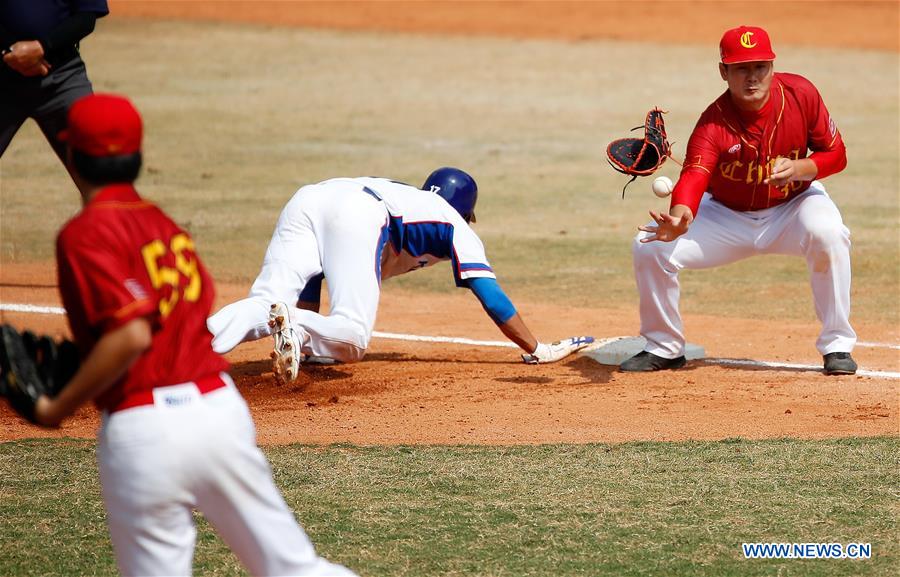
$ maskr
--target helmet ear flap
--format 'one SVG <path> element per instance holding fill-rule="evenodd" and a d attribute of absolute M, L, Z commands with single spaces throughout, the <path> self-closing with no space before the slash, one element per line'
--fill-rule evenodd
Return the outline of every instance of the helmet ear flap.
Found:
<path fill-rule="evenodd" d="M 475 222 L 474 208 L 477 201 L 477 185 L 474 179 L 467 173 L 459 169 L 451 167 L 442 167 L 431 173 L 422 187 L 423 190 L 433 192 L 440 196 L 454 208 L 466 222 Z"/>

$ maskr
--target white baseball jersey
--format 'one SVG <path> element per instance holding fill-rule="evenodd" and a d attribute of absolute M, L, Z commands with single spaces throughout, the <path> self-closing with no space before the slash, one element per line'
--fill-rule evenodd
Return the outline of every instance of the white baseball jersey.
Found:
<path fill-rule="evenodd" d="M 268 314 L 271 303 L 283 302 L 290 307 L 290 322 L 301 338 L 301 349 L 304 354 L 352 362 L 363 358 L 374 327 L 382 280 L 449 260 L 458 286 L 463 286 L 466 279 L 495 276 L 485 255 L 482 242 L 456 210 L 437 194 L 383 178 L 361 177 L 333 179 L 300 188 L 286 205 L 278 221 L 261 270 L 247 298 L 227 306 L 208 319 L 208 327 L 214 336 L 213 347 L 217 352 L 227 352 L 239 343 L 271 335 L 272 330 L 268 325 Z M 323 274 L 327 282 L 331 310 L 327 316 L 294 307 L 301 292 L 309 281 Z"/>
<path fill-rule="evenodd" d="M 453 207 L 438 195 L 401 183 L 381 178 L 364 177 L 352 179 L 332 179 L 321 184 L 351 182 L 384 203 L 390 217 L 387 233 L 388 245 L 381 255 L 381 280 L 430 266 L 442 261 L 452 260 L 453 272 L 457 285 L 461 286 L 463 280 L 478 277 L 496 278 L 486 258 L 483 244 L 477 235 Z"/>

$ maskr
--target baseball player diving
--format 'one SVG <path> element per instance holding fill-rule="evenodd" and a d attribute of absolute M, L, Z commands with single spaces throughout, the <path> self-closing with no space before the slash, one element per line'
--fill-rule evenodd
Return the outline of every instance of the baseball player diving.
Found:
<path fill-rule="evenodd" d="M 485 254 L 484 245 L 471 227 L 478 192 L 475 180 L 462 170 L 446 167 L 434 171 L 420 188 L 381 178 L 337 178 L 300 188 L 284 208 L 278 220 L 260 272 L 247 298 L 226 306 L 208 319 L 214 350 L 223 354 L 243 342 L 274 335 L 275 375 L 289 381 L 297 378 L 301 361 L 308 357 L 324 357 L 347 363 L 362 360 L 372 336 L 382 280 L 450 260 L 456 284 L 470 289 L 505 336 L 524 350 L 524 361 L 530 364 L 556 362 L 594 342 L 592 337 L 575 337 L 549 344 L 537 341 L 499 285 Z M 318 313 L 322 279 L 327 279 L 331 312 L 326 316 Z"/>
<path fill-rule="evenodd" d="M 716 267 L 759 254 L 783 254 L 801 256 L 807 261 L 816 313 L 823 326 L 815 346 L 823 356 L 824 372 L 829 375 L 854 374 L 858 367 L 850 355 L 857 338 L 850 324 L 850 234 L 821 180 L 844 169 L 848 160 L 841 134 L 815 86 L 806 77 L 773 71 L 775 57 L 767 31 L 757 27 L 743 26 L 726 31 L 721 39 L 719 71 L 728 89 L 703 112 L 690 138 L 681 175 L 673 191 L 668 214 L 650 211 L 653 222 L 641 227 L 633 246 L 633 262 L 640 298 L 641 334 L 648 340 L 644 351 L 620 364 L 622 371 L 649 371 L 679 368 L 685 364 L 682 322 L 678 308 L 680 270 Z"/>

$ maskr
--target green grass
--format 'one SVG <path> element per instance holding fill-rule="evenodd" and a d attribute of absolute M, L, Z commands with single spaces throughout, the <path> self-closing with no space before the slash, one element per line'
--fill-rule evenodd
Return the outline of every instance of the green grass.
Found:
<path fill-rule="evenodd" d="M 747 441 L 557 445 L 497 448 L 481 447 L 429 447 L 283 446 L 266 449 L 278 485 L 323 555 L 371 576 L 499 576 L 590 575 L 743 576 L 750 575 L 859 576 L 893 575 L 900 559 L 897 537 L 897 437 L 820 441 Z M 0 575 L 107 575 L 115 573 L 94 466 L 94 442 L 34 440 L 0 444 Z M 744 560 L 741 542 L 871 542 L 871 560 Z M 235 559 L 201 518 L 194 572 L 205 575 L 234 574 L 239 571 Z"/>

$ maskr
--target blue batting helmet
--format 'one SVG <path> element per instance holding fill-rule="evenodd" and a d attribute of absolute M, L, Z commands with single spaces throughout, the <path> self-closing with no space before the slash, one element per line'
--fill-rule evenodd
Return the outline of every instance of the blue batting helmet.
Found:
<path fill-rule="evenodd" d="M 476 222 L 474 208 L 477 201 L 477 185 L 474 179 L 468 174 L 460 169 L 449 167 L 443 167 L 434 171 L 426 180 L 422 188 L 424 190 L 434 192 L 446 200 L 463 218 L 467 222 Z"/>

